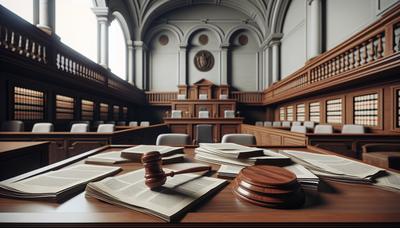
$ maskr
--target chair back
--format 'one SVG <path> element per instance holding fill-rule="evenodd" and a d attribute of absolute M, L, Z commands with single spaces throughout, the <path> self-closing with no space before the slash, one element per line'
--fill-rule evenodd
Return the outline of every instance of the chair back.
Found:
<path fill-rule="evenodd" d="M 89 125 L 85 123 L 76 123 L 71 126 L 70 132 L 78 133 L 87 132 L 89 131 Z"/>
<path fill-rule="evenodd" d="M 195 138 L 196 143 L 213 143 L 213 127 L 212 125 L 204 124 L 199 124 L 201 125 L 196 125 L 196 140 Z"/>
<path fill-rule="evenodd" d="M 294 121 L 293 123 L 292 121 L 292 126 L 301 126 L 302 124 L 302 122 L 300 121 Z"/>
<path fill-rule="evenodd" d="M 365 133 L 365 129 L 363 125 L 348 124 L 344 124 L 346 125 L 343 125 L 342 129 L 342 133 L 349 134 L 363 134 Z"/>
<path fill-rule="evenodd" d="M 333 129 L 332 125 L 323 125 L 319 124 L 321 125 L 316 125 L 314 129 L 314 133 L 317 134 L 331 134 L 333 133 Z"/>
<path fill-rule="evenodd" d="M 115 124 L 118 126 L 126 126 L 126 121 L 119 121 Z"/>
<path fill-rule="evenodd" d="M 141 121 L 140 124 L 141 125 L 139 126 L 146 127 L 150 126 L 150 122 L 148 121 Z"/>
<path fill-rule="evenodd" d="M 1 131 L 6 132 L 23 132 L 24 130 L 24 123 L 22 121 L 16 120 L 10 120 L 12 121 L 7 121 L 3 122 L 1 127 Z"/>
<path fill-rule="evenodd" d="M 224 100 L 228 99 L 228 95 L 226 94 L 220 94 L 219 97 L 219 99 Z"/>
<path fill-rule="evenodd" d="M 206 94 L 199 94 L 199 100 L 207 100 L 208 99 L 208 95 Z"/>
<path fill-rule="evenodd" d="M 222 143 L 234 143 L 244 145 L 256 145 L 256 139 L 254 135 L 250 134 L 226 134 L 222 137 L 221 142 Z"/>
<path fill-rule="evenodd" d="M 54 125 L 51 123 L 38 123 L 34 124 L 34 125 L 32 129 L 32 132 L 37 133 L 46 133 L 54 131 Z"/>
<path fill-rule="evenodd" d="M 261 121 L 256 121 L 255 124 L 255 126 L 263 126 L 263 122 Z"/>
<path fill-rule="evenodd" d="M 129 123 L 129 127 L 137 127 L 138 126 L 138 122 L 136 121 L 130 121 Z"/>
<path fill-rule="evenodd" d="M 272 127 L 272 123 L 273 125 L 272 121 L 264 121 L 263 124 L 264 127 Z"/>
<path fill-rule="evenodd" d="M 100 124 L 97 129 L 97 132 L 100 133 L 110 133 L 114 132 L 115 128 L 115 125 L 113 124 Z"/>
<path fill-rule="evenodd" d="M 273 127 L 281 127 L 281 122 L 279 121 L 274 121 L 272 124 Z"/>
<path fill-rule="evenodd" d="M 186 100 L 186 94 L 178 94 L 177 96 L 177 100 Z"/>
<path fill-rule="evenodd" d="M 200 118 L 209 118 L 209 111 L 199 111 L 198 116 Z"/>
<path fill-rule="evenodd" d="M 224 113 L 224 118 L 235 118 L 235 112 L 232 110 L 225 110 Z"/>
<path fill-rule="evenodd" d="M 313 121 L 304 121 L 303 125 L 308 129 L 314 129 L 315 125 L 315 122 Z"/>
<path fill-rule="evenodd" d="M 171 113 L 171 118 L 182 118 L 182 111 L 180 110 L 172 110 Z"/>
<path fill-rule="evenodd" d="M 168 133 L 166 134 L 162 134 L 158 135 L 156 142 L 156 145 L 161 145 L 178 146 L 182 146 L 191 144 L 190 141 L 189 135 L 185 134 L 172 133 Z"/>
<path fill-rule="evenodd" d="M 291 132 L 304 133 L 304 134 L 307 133 L 307 128 L 304 126 L 292 126 L 291 128 Z"/>
<path fill-rule="evenodd" d="M 282 127 L 291 127 L 291 122 L 287 121 L 283 121 L 282 123 Z"/>

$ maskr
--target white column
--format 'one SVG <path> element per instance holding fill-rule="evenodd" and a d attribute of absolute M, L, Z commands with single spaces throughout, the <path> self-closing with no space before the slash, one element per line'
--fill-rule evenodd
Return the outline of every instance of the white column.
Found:
<path fill-rule="evenodd" d="M 52 34 L 53 30 L 52 26 L 54 25 L 54 18 L 55 12 L 54 14 L 55 9 L 53 0 L 39 0 L 39 14 L 38 18 L 39 20 L 37 26 L 38 27 L 49 34 Z"/>
<path fill-rule="evenodd" d="M 308 3 L 310 7 L 310 27 L 308 37 L 309 37 L 308 48 L 308 59 L 310 59 L 319 55 L 322 51 L 322 11 L 321 0 L 309 0 Z"/>
<path fill-rule="evenodd" d="M 221 70 L 220 81 L 220 85 L 228 85 L 228 50 L 229 46 L 227 45 L 223 45 L 225 46 L 221 46 Z"/>
<path fill-rule="evenodd" d="M 280 41 L 272 41 L 270 44 L 270 45 L 272 49 L 272 67 L 271 65 L 272 73 L 272 82 L 276 82 L 280 80 L 280 46 Z"/>
<path fill-rule="evenodd" d="M 134 41 L 135 55 L 135 84 L 139 89 L 143 89 L 144 81 L 143 82 L 144 76 L 144 57 L 143 42 L 141 41 Z"/>
<path fill-rule="evenodd" d="M 270 50 L 268 46 L 266 47 L 265 47 L 263 51 L 264 55 L 264 61 L 263 59 L 264 65 L 264 89 L 268 88 L 271 83 L 271 79 L 270 81 L 271 75 L 271 62 L 270 64 L 271 59 L 269 54 L 269 50 Z"/>
<path fill-rule="evenodd" d="M 187 81 L 187 61 L 186 63 L 187 57 L 187 51 L 186 46 L 181 46 L 179 50 L 179 72 L 178 85 L 186 85 Z"/>
<path fill-rule="evenodd" d="M 127 66 L 127 76 L 128 82 L 132 84 L 132 85 L 136 84 L 134 82 L 134 48 L 133 43 L 132 41 L 128 41 L 127 46 Z"/>
<path fill-rule="evenodd" d="M 108 28 L 109 24 L 108 19 L 108 8 L 104 7 L 98 7 L 96 8 L 92 8 L 92 9 L 95 14 L 97 18 L 98 26 L 98 53 L 98 64 L 99 64 L 105 68 L 108 68 L 108 58 L 109 60 L 108 51 Z"/>

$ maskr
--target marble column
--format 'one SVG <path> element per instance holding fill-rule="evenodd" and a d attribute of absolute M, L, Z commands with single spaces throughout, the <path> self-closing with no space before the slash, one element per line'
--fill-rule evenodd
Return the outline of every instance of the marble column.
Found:
<path fill-rule="evenodd" d="M 267 45 L 263 50 L 264 58 L 263 63 L 264 61 L 264 88 L 262 89 L 265 89 L 269 87 L 272 84 L 271 79 L 271 64 L 270 49 Z"/>
<path fill-rule="evenodd" d="M 99 64 L 105 68 L 108 69 L 109 60 L 108 45 L 108 35 L 109 29 L 108 31 L 109 26 L 108 17 L 108 8 L 104 7 L 98 7 L 92 9 L 95 14 L 97 18 L 98 26 L 98 59 L 98 64 Z"/>
<path fill-rule="evenodd" d="M 133 43 L 132 41 L 128 41 L 127 44 L 127 65 L 126 63 L 127 69 L 127 78 L 128 82 L 132 84 L 133 85 L 135 84 L 134 79 L 134 48 Z"/>
<path fill-rule="evenodd" d="M 34 22 L 38 17 L 37 27 L 38 27 L 44 31 L 49 34 L 52 34 L 53 32 L 54 27 L 55 23 L 55 4 L 54 0 L 39 0 L 39 6 L 38 4 L 39 12 L 38 16 L 34 14 Z M 38 8 L 37 7 L 34 3 L 34 8 Z"/>
<path fill-rule="evenodd" d="M 226 45 L 222 45 L 221 48 L 220 55 L 221 53 L 221 66 L 220 85 L 228 85 L 228 50 L 229 46 L 227 43 Z"/>
<path fill-rule="evenodd" d="M 310 59 L 319 55 L 322 51 L 322 11 L 321 0 L 309 0 L 308 2 L 310 10 L 310 25 L 308 37 L 309 37 L 308 55 L 308 59 Z"/>
<path fill-rule="evenodd" d="M 280 41 L 272 41 L 270 44 L 272 51 L 272 62 L 271 60 L 272 65 L 271 67 L 272 73 L 271 71 L 272 77 L 272 81 L 273 83 L 279 81 L 280 79 Z"/>
<path fill-rule="evenodd" d="M 135 84 L 139 89 L 143 89 L 144 87 L 144 72 L 145 74 L 144 67 L 145 61 L 144 56 L 145 58 L 144 51 L 144 45 L 143 41 L 134 41 L 134 45 L 135 61 Z"/>
<path fill-rule="evenodd" d="M 179 53 L 179 72 L 178 85 L 186 85 L 187 83 L 187 47 L 185 46 L 180 46 Z"/>

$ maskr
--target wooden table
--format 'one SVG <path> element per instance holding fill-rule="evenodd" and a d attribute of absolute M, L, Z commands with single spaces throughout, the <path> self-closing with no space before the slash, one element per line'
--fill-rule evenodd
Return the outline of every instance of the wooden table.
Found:
<path fill-rule="evenodd" d="M 0 198 L 0 227 L 11 226 L 54 226 L 73 227 L 78 226 L 93 227 L 97 226 L 110 227 L 117 227 L 128 226 L 133 227 L 182 226 L 211 227 L 216 226 L 224 227 L 257 226 L 261 227 L 272 226 L 297 226 L 301 227 L 320 226 L 376 226 L 380 227 L 398 225 L 400 224 L 400 193 L 388 191 L 369 185 L 342 183 L 330 181 L 322 181 L 319 192 L 307 191 L 306 202 L 303 208 L 290 210 L 265 208 L 253 205 L 238 199 L 233 195 L 231 183 L 214 196 L 194 208 L 177 224 L 169 224 L 156 217 L 125 208 L 107 204 L 92 198 L 85 198 L 84 193 L 78 195 L 61 204 L 34 201 Z M 119 150 L 126 147 L 106 146 L 77 156 L 61 162 L 16 178 L 15 180 L 46 171 L 78 162 L 82 162 L 82 158 L 104 151 Z M 121 166 L 125 172 L 141 168 L 139 163 L 126 163 Z M 190 158 L 193 154 L 193 148 L 185 149 Z M 213 169 L 217 169 L 218 165 L 212 165 Z"/>
<path fill-rule="evenodd" d="M 0 181 L 26 172 L 48 165 L 49 161 L 48 158 L 49 146 L 50 142 L 0 142 Z"/>

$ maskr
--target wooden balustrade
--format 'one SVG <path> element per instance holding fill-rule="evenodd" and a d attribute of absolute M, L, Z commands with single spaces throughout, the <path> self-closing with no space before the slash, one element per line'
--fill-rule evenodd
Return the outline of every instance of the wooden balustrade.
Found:
<path fill-rule="evenodd" d="M 235 99 L 237 102 L 246 104 L 251 105 L 257 105 L 262 104 L 263 98 L 263 93 L 261 92 L 248 92 L 234 91 L 232 92 L 231 93 L 232 99 Z"/>
<path fill-rule="evenodd" d="M 178 92 L 158 92 L 148 91 L 147 93 L 146 91 L 146 96 L 149 103 L 153 105 L 170 105 L 170 102 L 177 99 Z"/>
<path fill-rule="evenodd" d="M 106 69 L 77 52 L 60 42 L 56 36 L 47 34 L 33 25 L 25 21 L 4 7 L 0 6 L 0 59 L 18 66 L 23 65 L 31 69 L 35 68 L 35 70 L 40 69 L 50 73 L 53 80 L 58 81 L 58 77 L 74 82 L 76 78 L 81 80 L 77 86 L 84 85 L 89 87 L 135 103 L 145 104 L 145 96 L 143 91 L 116 76 Z"/>
<path fill-rule="evenodd" d="M 270 104 L 290 99 L 297 96 L 304 95 L 314 92 L 359 79 L 363 77 L 367 78 L 377 73 L 392 69 L 398 67 L 400 63 L 399 55 L 400 47 L 400 4 L 387 13 L 379 20 L 341 44 L 327 52 L 307 62 L 305 66 L 289 76 L 273 85 L 264 91 L 264 104 Z"/>

